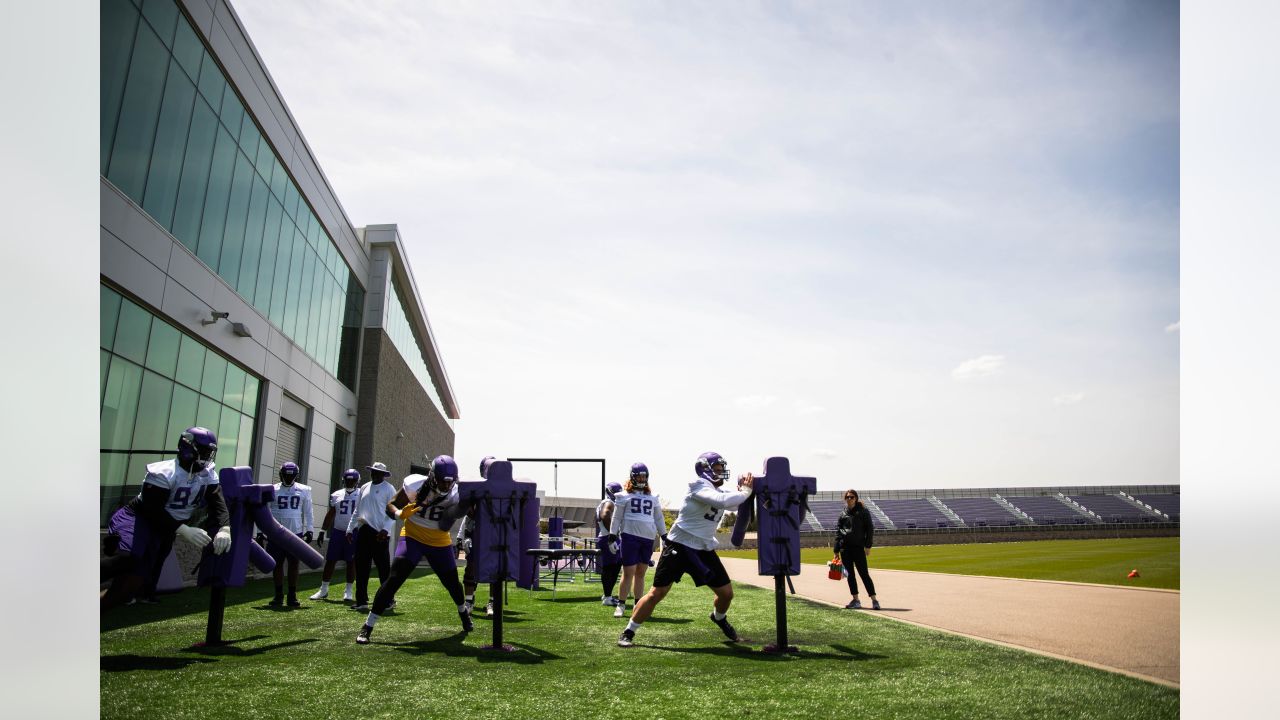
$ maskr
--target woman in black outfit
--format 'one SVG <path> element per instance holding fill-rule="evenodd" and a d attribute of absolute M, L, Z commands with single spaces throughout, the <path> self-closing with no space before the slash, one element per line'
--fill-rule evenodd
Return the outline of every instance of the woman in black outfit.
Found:
<path fill-rule="evenodd" d="M 848 582 L 852 598 L 846 609 L 861 609 L 855 574 L 849 568 L 856 568 L 856 574 L 860 576 L 872 601 L 873 609 L 879 610 L 880 606 L 875 593 L 874 584 L 869 573 L 867 558 L 872 547 L 873 523 L 869 510 L 860 502 L 858 493 L 851 489 L 846 491 L 844 498 L 847 508 L 838 520 L 834 552 L 840 556 L 841 561 L 848 573 Z"/>

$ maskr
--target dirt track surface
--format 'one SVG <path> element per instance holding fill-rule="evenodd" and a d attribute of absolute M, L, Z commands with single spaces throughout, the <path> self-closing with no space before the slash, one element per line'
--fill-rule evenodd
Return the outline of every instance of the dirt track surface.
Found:
<path fill-rule="evenodd" d="M 872 565 L 871 574 L 883 610 L 843 611 L 863 612 L 1045 654 L 1173 686 L 1179 683 L 1179 620 L 1180 594 L 1176 591 L 1128 588 L 1102 585 L 875 569 Z M 847 582 L 828 580 L 826 566 L 802 565 L 802 574 L 792 578 L 797 594 L 813 600 L 843 607 L 850 599 Z M 758 576 L 755 559 L 721 558 L 732 579 L 773 590 L 774 578 Z M 868 609 L 871 603 L 864 589 L 860 598 Z"/>

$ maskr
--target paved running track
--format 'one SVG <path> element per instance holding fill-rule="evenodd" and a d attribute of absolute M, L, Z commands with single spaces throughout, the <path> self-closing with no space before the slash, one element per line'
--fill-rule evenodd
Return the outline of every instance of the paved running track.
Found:
<path fill-rule="evenodd" d="M 1179 685 L 1179 630 L 1180 592 L 1078 583 L 876 569 L 873 564 L 871 572 L 883 610 L 843 611 L 863 612 L 1077 662 L 1174 687 Z M 826 566 L 805 564 L 800 575 L 792 578 L 798 596 L 842 607 L 851 599 L 846 582 L 828 579 Z M 732 579 L 773 590 L 773 577 L 759 577 L 755 559 L 722 558 Z M 864 591 L 860 597 L 868 608 L 871 604 Z"/>

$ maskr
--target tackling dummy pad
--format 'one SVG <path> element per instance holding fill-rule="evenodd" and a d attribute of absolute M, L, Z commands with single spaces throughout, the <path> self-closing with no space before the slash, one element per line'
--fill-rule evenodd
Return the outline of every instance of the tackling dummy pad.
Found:
<path fill-rule="evenodd" d="M 472 552 L 466 560 L 470 563 L 475 556 L 477 582 L 486 583 L 516 580 L 519 587 L 530 588 L 534 574 L 532 561 L 526 575 L 525 550 L 538 547 L 538 503 L 535 483 L 514 481 L 511 476 L 512 466 L 508 461 L 495 461 L 488 466 L 485 480 L 459 482 L 460 509 L 464 514 L 472 505 L 477 508 L 472 539 Z"/>
<path fill-rule="evenodd" d="M 758 517 L 758 574 L 770 576 L 794 576 L 800 574 L 800 526 L 808 510 L 808 497 L 816 491 L 816 479 L 812 477 L 796 477 L 791 475 L 788 457 L 770 457 L 765 464 L 765 474 L 754 479 L 751 496 L 739 506 L 736 520 L 731 536 L 731 544 L 741 547 L 747 527 L 753 516 Z"/>

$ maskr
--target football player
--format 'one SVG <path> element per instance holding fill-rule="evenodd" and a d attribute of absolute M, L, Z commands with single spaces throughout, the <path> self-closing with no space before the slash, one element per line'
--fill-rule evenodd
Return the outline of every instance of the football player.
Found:
<path fill-rule="evenodd" d="M 707 452 L 699 456 L 695 463 L 696 478 L 690 484 L 677 518 L 668 532 L 657 567 L 652 588 L 636 605 L 628 624 L 616 643 L 623 648 L 633 646 L 636 632 L 670 590 L 672 583 L 679 582 L 686 572 L 692 577 L 696 586 L 709 585 L 715 597 L 711 619 L 732 642 L 742 641 L 726 617 L 733 595 L 729 576 L 715 551 L 718 544 L 715 535 L 726 510 L 734 508 L 747 499 L 753 480 L 751 473 L 738 477 L 738 491 L 723 490 L 722 486 L 729 478 L 727 463 L 717 452 Z"/>
<path fill-rule="evenodd" d="M 327 530 L 330 534 L 330 542 L 327 550 L 321 585 L 318 591 L 309 598 L 313 600 L 327 599 L 329 586 L 336 564 L 340 560 L 345 563 L 346 584 L 343 601 L 353 601 L 352 589 L 355 575 L 355 551 L 354 544 L 348 543 L 344 531 L 354 514 L 359 497 L 358 487 L 360 476 L 358 469 L 350 468 L 341 473 L 345 487 L 330 494 L 329 509 L 324 519 L 316 541 L 317 547 L 323 546 Z M 342 529 L 334 532 L 335 527 Z"/>
<path fill-rule="evenodd" d="M 451 456 L 441 455 L 434 458 L 428 475 L 414 474 L 407 476 L 402 487 L 388 507 L 394 508 L 398 517 L 404 521 L 389 578 L 377 591 L 372 608 L 356 639 L 357 644 L 367 644 L 376 623 L 384 612 L 393 604 L 395 594 L 424 557 L 450 595 L 457 608 L 463 631 L 472 631 L 472 624 L 458 575 L 450 529 L 459 515 L 458 466 Z"/>
<path fill-rule="evenodd" d="M 139 494 L 115 512 L 110 519 L 105 543 L 108 557 L 101 562 L 103 580 L 111 579 L 111 585 L 100 594 L 100 612 L 104 612 L 128 601 L 137 593 L 154 584 L 153 577 L 171 550 L 176 536 L 201 549 L 212 543 L 214 554 L 221 554 L 231 546 L 230 516 L 214 470 L 218 438 L 204 427 L 190 427 L 179 436 L 176 459 L 148 464 Z M 207 508 L 206 529 L 188 524 L 197 508 Z"/>
<path fill-rule="evenodd" d="M 607 484 L 605 490 L 606 497 L 598 504 L 595 514 L 597 529 L 596 545 L 598 550 L 597 559 L 597 567 L 601 576 L 603 592 L 601 605 L 617 607 L 621 605 L 619 598 L 613 593 L 622 565 L 622 559 L 617 550 L 617 541 L 610 541 L 610 527 L 615 511 L 615 498 L 623 491 L 623 486 L 615 481 Z"/>
<path fill-rule="evenodd" d="M 282 464 L 279 471 L 280 481 L 275 484 L 275 498 L 270 508 L 271 513 L 278 523 L 308 543 L 312 542 L 312 492 L 309 486 L 297 482 L 300 476 L 300 467 L 290 460 Z M 275 590 L 273 600 L 268 604 L 278 607 L 284 602 L 283 587 L 286 561 L 288 566 L 288 596 L 287 603 L 289 607 L 300 607 L 297 597 L 298 559 L 280 546 L 268 541 L 266 549 L 276 562 L 273 574 Z"/>
<path fill-rule="evenodd" d="M 665 518 L 658 498 L 649 492 L 647 465 L 643 463 L 634 463 L 631 468 L 630 475 L 625 487 L 625 494 L 619 495 L 616 501 L 617 507 L 612 518 L 609 541 L 620 543 L 623 571 L 621 602 L 615 608 L 614 617 L 620 618 L 624 616 L 627 597 L 631 595 L 638 599 L 644 597 L 644 580 L 653 552 L 655 539 L 666 534 Z"/>
<path fill-rule="evenodd" d="M 352 609 L 363 612 L 368 612 L 368 581 L 371 564 L 376 565 L 380 583 L 386 583 L 390 563 L 388 543 L 395 524 L 395 514 L 389 511 L 387 505 L 396 494 L 396 490 L 388 480 L 390 473 L 382 462 L 374 462 L 368 469 L 371 480 L 360 487 L 356 509 L 347 526 L 347 542 L 355 545 L 356 583 L 356 599 Z"/>

